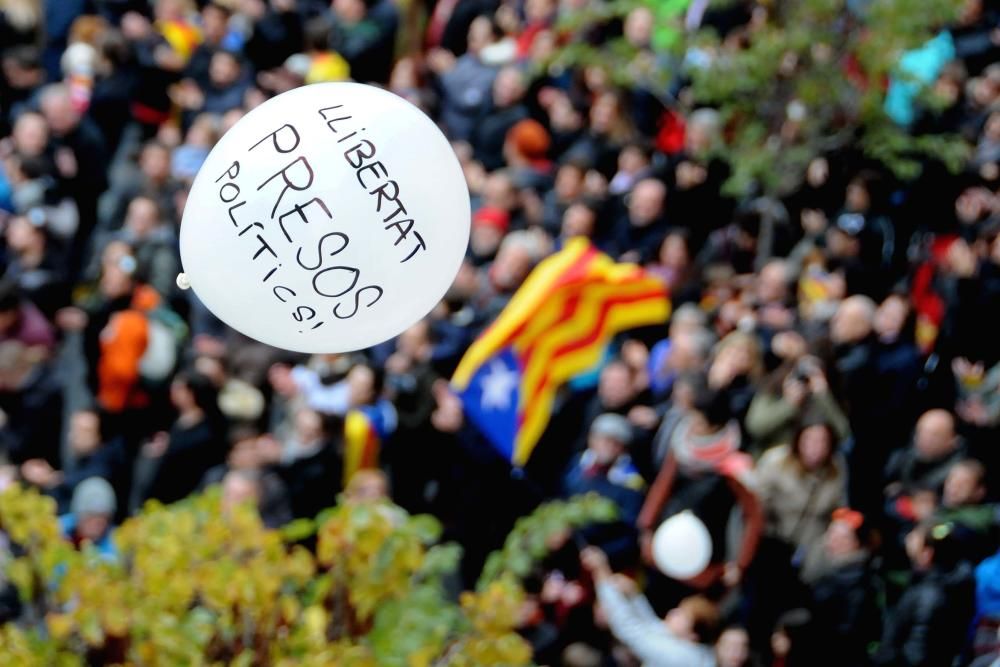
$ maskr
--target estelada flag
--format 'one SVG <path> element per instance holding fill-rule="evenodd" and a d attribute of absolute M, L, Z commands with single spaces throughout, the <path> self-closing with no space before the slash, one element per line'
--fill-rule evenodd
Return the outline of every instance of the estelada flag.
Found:
<path fill-rule="evenodd" d="M 634 327 L 667 322 L 670 312 L 670 302 L 663 282 L 633 264 L 618 264 L 583 238 L 571 239 L 561 251 L 540 262 L 492 325 L 470 346 L 454 374 L 450 385 L 462 400 L 466 416 L 487 436 L 496 449 L 516 467 L 524 466 L 548 423 L 558 389 L 573 377 L 592 368 L 599 361 L 613 335 Z"/>
<path fill-rule="evenodd" d="M 343 484 L 345 488 L 354 474 L 360 470 L 378 467 L 382 443 L 397 427 L 397 415 L 394 408 L 387 401 L 381 401 L 374 405 L 361 406 L 348 412 L 345 417 L 344 429 Z"/>

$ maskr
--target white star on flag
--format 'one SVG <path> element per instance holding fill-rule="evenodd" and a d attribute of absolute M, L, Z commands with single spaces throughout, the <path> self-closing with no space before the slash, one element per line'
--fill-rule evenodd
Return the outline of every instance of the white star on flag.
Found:
<path fill-rule="evenodd" d="M 518 382 L 518 375 L 497 359 L 490 364 L 488 374 L 483 377 L 481 381 L 482 392 L 481 397 L 481 406 L 484 410 L 491 409 L 508 410 L 510 406 L 512 393 Z"/>

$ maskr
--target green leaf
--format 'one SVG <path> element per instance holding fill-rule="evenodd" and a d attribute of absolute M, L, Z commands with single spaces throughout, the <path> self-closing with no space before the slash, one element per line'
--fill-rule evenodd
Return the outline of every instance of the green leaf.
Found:
<path fill-rule="evenodd" d="M 431 547 L 425 554 L 419 573 L 422 577 L 441 577 L 455 572 L 459 565 L 462 554 L 462 547 L 456 544 L 451 543 Z"/>
<path fill-rule="evenodd" d="M 252 651 L 248 649 L 246 649 L 239 654 L 230 664 L 230 667 L 251 667 L 254 663 L 254 655 Z"/>
<path fill-rule="evenodd" d="M 436 542 L 440 537 L 442 530 L 440 522 L 432 516 L 424 514 L 411 517 L 409 524 L 423 544 L 430 544 Z"/>
<path fill-rule="evenodd" d="M 306 518 L 298 518 L 281 527 L 280 532 L 284 541 L 290 543 L 298 542 L 316 534 L 318 524 L 318 518 L 316 521 Z"/>

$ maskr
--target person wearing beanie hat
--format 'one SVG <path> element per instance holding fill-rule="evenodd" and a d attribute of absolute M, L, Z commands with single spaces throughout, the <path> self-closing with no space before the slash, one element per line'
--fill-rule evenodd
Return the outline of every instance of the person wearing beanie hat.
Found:
<path fill-rule="evenodd" d="M 477 211 L 473 216 L 472 222 L 473 226 L 483 226 L 495 228 L 502 235 L 508 231 L 510 222 L 510 214 L 505 210 L 497 207 L 489 206 L 484 206 Z"/>
<path fill-rule="evenodd" d="M 473 259 L 478 265 L 490 261 L 496 254 L 501 242 L 509 229 L 510 221 L 510 215 L 505 209 L 488 205 L 479 209 L 472 217 L 472 227 L 470 235 L 470 251 Z"/>
<path fill-rule="evenodd" d="M 113 560 L 118 556 L 113 541 L 112 519 L 117 509 L 117 502 L 114 490 L 108 481 L 99 477 L 91 477 L 81 482 L 74 490 L 70 506 L 70 513 L 59 518 L 62 535 L 78 549 L 86 543 L 90 543 L 104 559 Z"/>
<path fill-rule="evenodd" d="M 818 627 L 831 634 L 832 639 L 824 648 L 824 655 L 813 663 L 819 665 L 854 665 L 867 664 L 867 648 L 871 642 L 877 640 L 881 622 L 878 604 L 878 587 L 871 561 L 869 526 L 864 515 L 853 509 L 841 506 L 832 512 L 829 526 L 820 540 L 822 555 L 815 563 L 806 562 L 803 566 L 803 580 L 809 584 L 812 590 L 810 609 Z"/>
<path fill-rule="evenodd" d="M 549 168 L 548 153 L 551 143 L 550 135 L 543 125 L 536 120 L 528 118 L 520 121 L 513 125 L 507 133 L 504 148 L 504 152 L 508 165 L 515 167 L 524 166 L 531 166 L 537 168 Z"/>
<path fill-rule="evenodd" d="M 616 441 L 626 447 L 630 444 L 632 437 L 632 427 L 628 420 L 624 417 L 618 414 L 612 413 L 606 413 L 597 417 L 592 424 L 590 430 L 591 436 L 599 436 Z"/>
<path fill-rule="evenodd" d="M 567 497 L 593 492 L 613 501 L 618 509 L 619 520 L 613 523 L 596 525 L 584 531 L 586 543 L 601 547 L 614 562 L 625 564 L 636 556 L 635 547 L 636 542 L 635 521 L 643 501 L 645 483 L 627 452 L 633 438 L 632 427 L 626 418 L 618 414 L 604 413 L 594 420 L 589 432 L 586 450 L 575 457 L 564 479 L 564 490 Z"/>
<path fill-rule="evenodd" d="M 517 122 L 507 132 L 503 146 L 503 153 L 507 164 L 519 189 L 529 196 L 548 191 L 551 186 L 554 167 L 549 157 L 549 151 L 551 147 L 551 137 L 543 125 L 535 120 L 529 118 Z M 537 203 L 541 205 L 540 199 Z"/>
<path fill-rule="evenodd" d="M 80 483 L 73 493 L 70 510 L 76 517 L 83 517 L 91 515 L 101 515 L 112 516 L 116 510 L 117 504 L 114 491 L 109 483 L 101 477 L 91 477 Z"/>

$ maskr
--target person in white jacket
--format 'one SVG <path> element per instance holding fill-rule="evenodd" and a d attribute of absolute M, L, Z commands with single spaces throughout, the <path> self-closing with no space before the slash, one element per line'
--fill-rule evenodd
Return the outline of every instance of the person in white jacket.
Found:
<path fill-rule="evenodd" d="M 730 628 L 721 634 L 712 648 L 702 643 L 718 620 L 717 611 L 707 599 L 697 596 L 685 599 L 662 619 L 658 617 L 645 597 L 639 593 L 634 581 L 623 575 L 612 573 L 605 554 L 595 547 L 588 547 L 581 555 L 582 563 L 590 572 L 594 580 L 598 599 L 614 636 L 643 662 L 644 667 L 744 667 L 749 659 L 749 643 L 747 633 L 741 628 Z"/>

